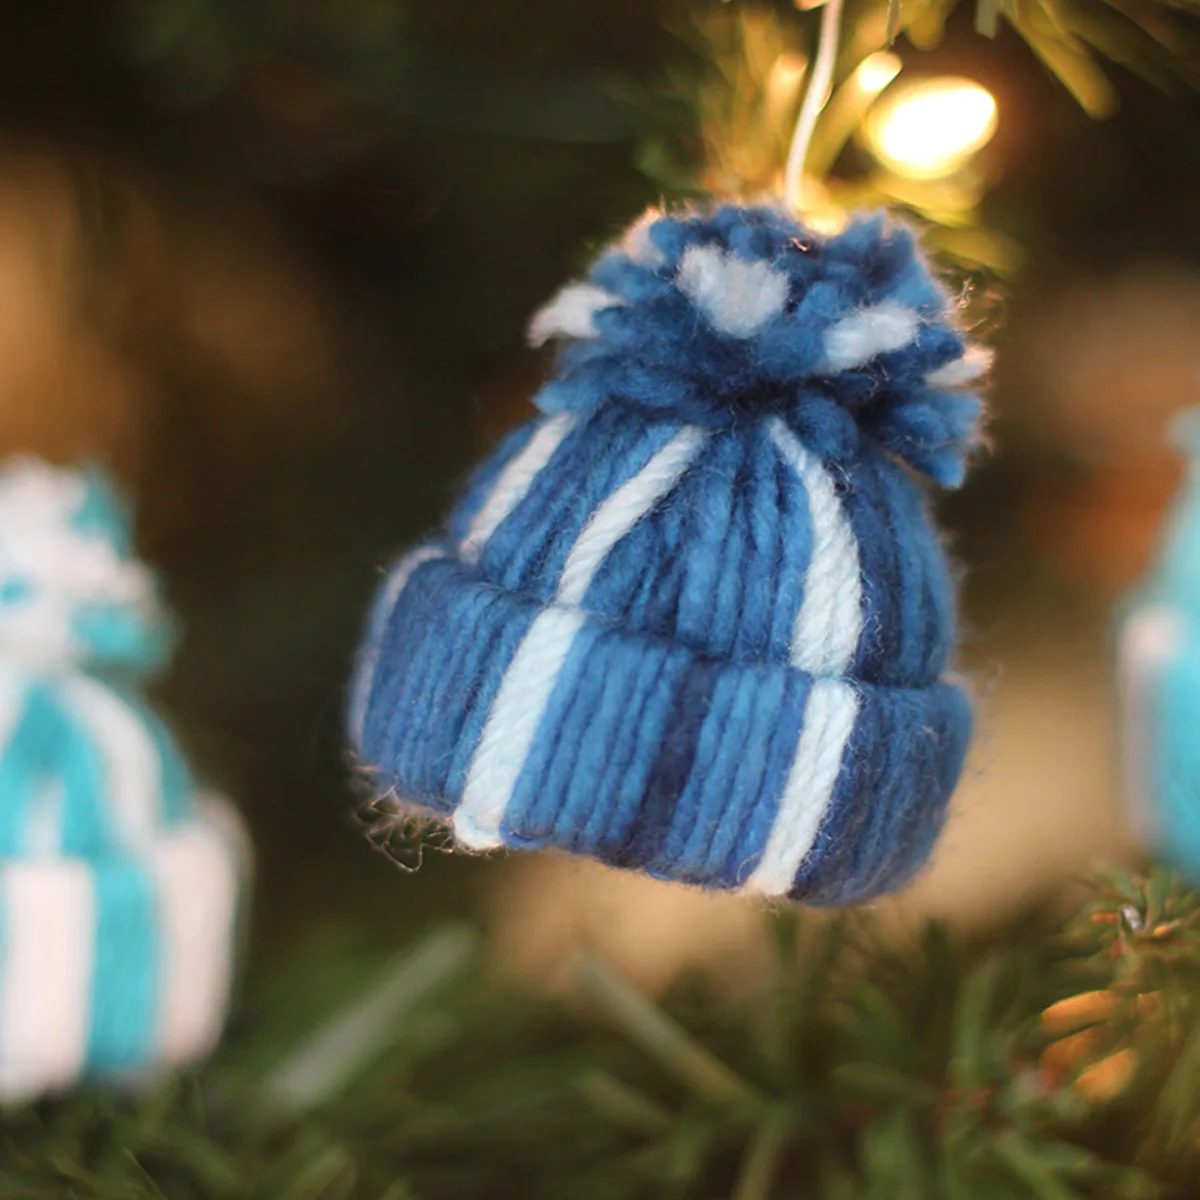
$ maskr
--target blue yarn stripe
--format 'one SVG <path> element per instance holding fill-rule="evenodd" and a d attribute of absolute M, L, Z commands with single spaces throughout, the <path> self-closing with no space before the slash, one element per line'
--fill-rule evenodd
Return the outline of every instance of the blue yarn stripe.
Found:
<path fill-rule="evenodd" d="M 421 564 L 413 573 L 391 612 L 378 626 L 378 664 L 362 730 L 362 754 L 366 761 L 378 764 L 391 764 L 394 757 L 394 742 L 401 731 L 398 727 L 405 714 L 396 707 L 402 693 L 410 689 L 408 674 L 414 659 L 422 653 L 429 653 L 429 644 L 436 640 L 429 637 L 429 594 L 423 583 L 425 574 L 433 571 L 435 580 L 441 579 L 443 588 L 448 559 L 431 559 Z M 454 564 L 455 574 L 463 569 Z"/>
<path fill-rule="evenodd" d="M 22 857 L 27 851 L 27 829 L 37 784 L 54 721 L 53 703 L 43 685 L 34 685 L 14 701 L 16 716 L 6 743 L 0 752 L 0 794 L 4 801 L 0 806 L 0 858 Z"/>
<path fill-rule="evenodd" d="M 532 483 L 526 495 L 495 532 L 485 548 L 479 566 L 482 576 L 504 588 L 548 602 L 555 593 L 566 557 L 595 510 L 624 483 L 637 474 L 678 431 L 677 424 L 663 423 L 648 426 L 615 409 L 597 414 L 572 432 L 558 449 L 550 469 L 544 469 Z M 595 453 L 597 444 L 606 447 L 602 457 Z M 571 487 L 562 487 L 563 478 L 572 480 Z"/>
<path fill-rule="evenodd" d="M 106 1072 L 133 1068 L 153 1060 L 158 1014 L 160 936 L 156 919 L 156 890 L 148 869 L 136 860 L 112 857 L 99 865 L 94 874 L 96 910 L 91 1016 L 86 1060 L 89 1071 Z"/>
<path fill-rule="evenodd" d="M 674 616 L 679 640 L 686 645 L 704 646 L 707 641 L 715 657 L 729 654 L 737 624 L 730 619 L 742 597 L 743 587 L 741 553 L 745 540 L 738 537 L 736 527 L 743 510 L 736 483 L 745 462 L 745 449 L 736 438 L 720 437 L 689 480 L 691 486 L 676 497 L 676 505 L 665 513 L 660 536 L 675 553 L 662 544 L 637 547 L 643 566 L 639 569 L 632 563 L 620 564 L 632 578 L 646 578 L 644 563 L 660 553 L 666 562 L 675 557 L 680 565 L 675 582 L 678 592 L 656 600 L 662 612 L 658 622 L 662 627 Z M 677 551 L 685 545 L 695 545 L 696 554 L 680 555 Z M 668 616 L 667 604 L 676 610 Z"/>
<path fill-rule="evenodd" d="M 459 556 L 467 563 L 475 563 L 492 536 L 519 505 L 541 472 L 547 469 L 578 422 L 574 414 L 561 414 L 541 421 L 517 454 L 505 464 L 482 505 L 468 527 L 458 547 Z"/>
<path fill-rule="evenodd" d="M 811 676 L 789 669 L 781 672 L 782 690 L 774 725 L 760 732 L 764 743 L 764 763 L 757 798 L 748 798 L 741 819 L 739 835 L 719 876 L 732 887 L 741 888 L 758 866 L 779 814 L 780 802 L 790 773 L 804 723 L 813 683 Z"/>
<path fill-rule="evenodd" d="M 105 852 L 117 835 L 109 800 L 110 782 L 96 734 L 82 722 L 56 687 L 35 683 L 26 693 L 23 716 L 0 757 L 0 794 L 6 798 L 0 809 L 0 855 L 19 856 L 31 852 L 34 825 L 52 821 L 48 828 L 58 833 L 53 845 L 38 848 L 88 857 Z M 141 702 L 112 688 L 112 702 L 129 708 L 135 725 L 151 743 L 158 777 L 149 782 L 161 803 L 161 817 L 168 823 L 182 819 L 190 811 L 191 778 L 168 730 Z M 45 801 L 57 806 L 49 817 L 38 808 Z"/>
<path fill-rule="evenodd" d="M 777 729 L 784 715 L 788 693 L 785 671 L 743 669 L 740 683 L 738 719 L 723 731 L 723 753 L 717 757 L 716 768 L 705 781 L 707 820 L 697 825 L 685 851 L 685 858 L 698 860 L 701 878 L 723 888 L 737 885 L 744 864 L 757 860 L 762 847 L 745 841 L 745 822 L 763 795 L 768 781 L 778 777 L 772 770 L 771 740 L 760 735 L 762 730 Z"/>
<path fill-rule="evenodd" d="M 368 619 L 367 633 L 355 661 L 355 667 L 346 701 L 346 717 L 352 748 L 361 757 L 364 752 L 363 740 L 365 723 L 380 666 L 380 657 L 388 624 L 399 599 L 416 569 L 429 559 L 446 556 L 447 550 L 443 543 L 430 542 L 411 550 L 391 566 L 374 599 Z"/>
<path fill-rule="evenodd" d="M 765 656 L 786 662 L 794 620 L 803 598 L 804 579 L 812 551 L 811 521 L 803 488 L 780 462 L 765 431 L 758 427 L 741 435 L 726 433 L 713 436 L 669 499 L 620 541 L 598 573 L 584 601 L 587 611 L 630 630 L 673 640 L 714 656 L 749 662 Z"/>
<path fill-rule="evenodd" d="M 895 464 L 874 457 L 861 459 L 848 472 L 849 485 L 843 501 L 859 546 L 865 613 L 869 613 L 850 674 L 865 681 L 890 686 L 922 686 L 933 682 L 946 667 L 952 628 L 952 591 L 940 549 L 916 487 Z"/>
<path fill-rule="evenodd" d="M 734 881 L 724 875 L 739 839 L 742 816 L 760 796 L 766 770 L 768 744 L 757 731 L 775 726 L 785 697 L 781 670 L 758 672 L 751 668 L 725 668 L 718 677 L 698 740 L 692 771 L 678 799 L 671 825 L 649 870 L 694 882 L 727 887 Z M 742 847 L 742 857 L 751 854 L 751 847 Z"/>
<path fill-rule="evenodd" d="M 664 643 L 649 643 L 643 651 L 628 696 L 614 699 L 618 718 L 610 754 L 595 788 L 592 811 L 575 841 L 581 852 L 607 857 L 620 853 L 632 837 L 652 780 L 657 753 L 672 728 L 674 699 L 679 680 L 690 667 L 691 658 L 680 648 Z M 602 662 L 593 667 L 593 674 L 605 674 Z M 612 642 L 612 634 L 605 634 L 606 641 Z"/>
<path fill-rule="evenodd" d="M 419 566 L 399 599 L 385 634 L 385 646 L 380 659 L 387 664 L 387 673 L 377 672 L 371 712 L 390 718 L 382 728 L 373 728 L 369 718 L 364 737 L 366 753 L 373 760 L 387 764 L 405 779 L 408 799 L 434 801 L 437 792 L 423 788 L 413 766 L 423 760 L 413 758 L 425 733 L 425 720 L 430 720 L 430 729 L 440 710 L 432 701 L 447 647 L 428 634 L 454 610 L 455 593 L 450 576 L 450 561 L 435 559 Z M 373 748 L 376 737 L 380 738 L 378 751 Z"/>
<path fill-rule="evenodd" d="M 475 468 L 467 482 L 463 494 L 448 518 L 447 526 L 449 538 L 455 545 L 463 541 L 471 524 L 488 499 L 498 478 L 508 463 L 523 451 L 539 426 L 539 421 L 529 421 L 512 430 L 487 457 Z"/>
<path fill-rule="evenodd" d="M 461 622 L 474 633 L 472 637 L 441 647 L 441 654 L 431 658 L 424 675 L 419 664 L 412 674 L 411 702 L 415 710 L 436 714 L 436 720 L 426 726 L 413 721 L 413 735 L 406 739 L 396 763 L 407 770 L 420 795 L 444 795 L 455 801 L 461 796 L 470 762 L 470 748 L 477 744 L 499 685 L 535 613 L 521 614 L 510 598 L 492 588 L 454 594 L 440 612 L 430 613 L 431 619 Z"/>
<path fill-rule="evenodd" d="M 110 851 L 119 836 L 111 811 L 108 775 L 101 751 L 91 733 L 60 705 L 58 709 L 59 733 L 54 749 L 55 769 L 63 788 L 61 815 L 61 854 L 93 858 Z"/>
<path fill-rule="evenodd" d="M 719 671 L 718 665 L 702 660 L 689 663 L 674 691 L 660 741 L 635 814 L 627 829 L 623 842 L 610 853 L 615 866 L 642 867 L 655 860 L 671 827 L 677 801 L 693 769 L 702 727 L 710 707 Z"/>
<path fill-rule="evenodd" d="M 87 647 L 92 659 L 106 664 L 148 673 L 158 670 L 169 657 L 172 641 L 172 631 L 164 621 L 149 622 L 140 611 L 115 604 L 82 608 L 72 613 L 70 619 L 71 631 L 77 643 Z"/>
<path fill-rule="evenodd" d="M 573 671 L 587 659 L 586 648 L 598 630 L 582 626 L 583 615 L 572 606 L 586 597 L 595 576 L 613 550 L 646 517 L 665 502 L 703 449 L 708 435 L 692 427 L 682 427 L 664 441 L 661 428 L 650 441 L 655 450 L 625 478 L 614 477 L 612 492 L 600 493 L 562 561 L 554 605 L 542 612 L 530 627 L 529 642 L 522 643 L 505 674 L 484 727 L 481 744 L 469 770 L 462 803 L 453 820 L 460 839 L 480 848 L 506 837 L 511 806 L 524 781 L 536 777 L 541 765 L 536 751 L 554 717 L 555 697 L 574 693 Z M 558 814 L 565 827 L 562 836 L 570 841 L 592 814 L 592 809 L 568 805 Z M 603 680 L 612 698 L 610 713 L 624 712 L 623 699 L 616 690 L 632 680 L 610 677 Z M 581 740 L 571 743 L 586 760 L 588 748 L 608 741 L 592 726 Z M 624 671 L 635 675 L 639 664 L 630 656 L 622 660 Z M 553 569 L 543 562 L 539 568 L 545 581 Z"/>
<path fill-rule="evenodd" d="M 463 588 L 463 566 L 453 559 L 433 559 L 418 566 L 380 632 L 381 646 L 373 695 L 364 727 L 364 757 L 404 784 L 405 797 L 448 812 L 461 796 L 470 759 L 503 674 L 537 611 L 494 588 Z M 446 640 L 439 635 L 449 628 L 470 628 L 472 637 Z"/>
<path fill-rule="evenodd" d="M 516 845 L 529 846 L 550 842 L 587 853 L 599 853 L 624 841 L 646 787 L 654 749 L 667 731 L 675 682 L 686 667 L 686 657 L 668 645 L 647 645 L 638 653 L 614 653 L 612 636 L 590 621 L 573 644 L 509 809 L 505 830 Z"/>
<path fill-rule="evenodd" d="M 546 840 L 557 827 L 569 835 L 587 818 L 578 806 L 579 797 L 571 786 L 576 774 L 589 774 L 593 788 L 602 763 L 597 760 L 597 751 L 607 749 L 607 736 L 612 734 L 612 713 L 595 711 L 593 705 L 603 705 L 603 685 L 618 676 L 627 685 L 630 660 L 610 664 L 614 670 L 607 680 L 589 671 L 589 657 L 602 631 L 590 621 L 577 634 L 563 663 L 534 740 L 510 798 L 501 827 L 505 841 L 518 837 L 527 845 Z M 596 722 L 594 739 L 585 735 L 592 717 Z"/>
<path fill-rule="evenodd" d="M 972 721 L 969 704 L 959 689 L 940 683 L 923 690 L 874 688 L 860 710 L 828 811 L 809 856 L 798 873 L 791 896 L 813 905 L 844 905 L 903 885 L 927 858 L 944 820 L 947 805 L 964 759 Z"/>
<path fill-rule="evenodd" d="M 46 848 L 89 858 L 112 844 L 114 831 L 106 800 L 105 777 L 99 754 L 90 736 L 65 710 L 55 688 L 35 683 L 27 692 L 23 716 L 0 759 L 0 794 L 5 798 L 0 808 L 0 857 L 22 857 L 31 852 L 34 824 L 44 816 L 37 809 L 44 798 L 60 806 L 54 824 L 60 832 L 58 844 Z"/>

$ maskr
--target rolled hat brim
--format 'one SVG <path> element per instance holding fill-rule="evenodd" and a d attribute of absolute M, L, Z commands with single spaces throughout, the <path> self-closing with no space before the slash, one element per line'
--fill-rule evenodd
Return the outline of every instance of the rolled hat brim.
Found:
<path fill-rule="evenodd" d="M 962 767 L 973 719 L 964 690 L 945 680 L 917 689 L 874 686 L 850 678 L 818 677 L 779 662 L 721 662 L 690 648 L 605 624 L 577 608 L 547 606 L 490 585 L 438 543 L 414 550 L 394 568 L 373 612 L 351 696 L 351 732 L 375 786 L 449 822 L 459 843 L 473 849 L 553 847 L 684 883 L 834 905 L 854 903 L 903 885 L 928 858 Z"/>

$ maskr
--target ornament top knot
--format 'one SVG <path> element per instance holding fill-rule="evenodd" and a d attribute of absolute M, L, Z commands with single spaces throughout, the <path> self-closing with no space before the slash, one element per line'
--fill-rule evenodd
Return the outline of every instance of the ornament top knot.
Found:
<path fill-rule="evenodd" d="M 532 319 L 530 341 L 563 340 L 555 377 L 534 398 L 543 411 L 588 412 L 607 402 L 620 402 L 662 417 L 676 417 L 709 428 L 729 427 L 777 413 L 812 451 L 829 461 L 852 458 L 868 438 L 945 487 L 961 483 L 980 412 L 979 399 L 963 390 L 985 370 L 988 357 L 967 344 L 945 291 L 934 281 L 909 230 L 880 215 L 859 218 L 843 232 L 828 238 L 806 229 L 780 207 L 727 205 L 670 216 L 652 210 L 599 257 L 583 282 L 568 284 Z"/>
<path fill-rule="evenodd" d="M 153 574 L 133 555 L 130 516 L 101 472 L 58 469 L 33 458 L 21 458 L 0 467 L 0 661 L 42 669 L 117 669 L 126 673 L 147 674 L 162 666 L 170 645 L 169 626 Z"/>
<path fill-rule="evenodd" d="M 371 617 L 350 699 L 350 735 L 375 787 L 450 822 L 458 843 L 472 849 L 556 847 L 666 879 L 829 905 L 855 902 L 901 886 L 929 856 L 962 764 L 971 725 L 970 702 L 947 670 L 954 647 L 954 588 L 916 471 L 947 485 L 960 480 L 979 402 L 956 391 L 979 367 L 907 232 L 872 218 L 823 240 L 774 208 L 725 206 L 709 213 L 649 214 L 533 319 L 532 341 L 562 340 L 554 377 L 536 395 L 540 416 L 512 434 L 479 469 L 441 532 L 394 564 Z"/>

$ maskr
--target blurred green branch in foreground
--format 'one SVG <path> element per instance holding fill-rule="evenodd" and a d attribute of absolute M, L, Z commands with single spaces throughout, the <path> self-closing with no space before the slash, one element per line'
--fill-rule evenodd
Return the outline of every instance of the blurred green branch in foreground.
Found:
<path fill-rule="evenodd" d="M 734 1002 L 693 979 L 657 1006 L 599 961 L 581 962 L 572 1002 L 530 998 L 488 979 L 469 927 L 444 925 L 390 965 L 355 962 L 319 945 L 246 1006 L 229 1044 L 211 1067 L 134 1099 L 90 1092 L 8 1113 L 0 1121 L 0 1194 L 11 1200 L 253 1198 L 280 1200 L 539 1198 L 729 1197 L 752 1200 L 798 1196 L 930 1200 L 1051 1200 L 1193 1196 L 1200 1163 L 1200 905 L 1195 894 L 1164 873 L 1104 880 L 1065 929 L 1029 915 L 989 939 L 959 945 L 936 925 L 903 944 L 882 937 L 864 914 L 819 920 L 786 912 L 774 915 L 770 980 L 755 996 Z M 288 1027 L 306 1030 L 282 1053 L 273 1041 Z M 305 1012 L 320 994 L 326 1015 Z"/>

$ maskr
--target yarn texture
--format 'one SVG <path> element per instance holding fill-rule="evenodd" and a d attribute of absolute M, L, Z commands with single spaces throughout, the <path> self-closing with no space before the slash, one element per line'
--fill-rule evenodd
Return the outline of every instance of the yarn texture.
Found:
<path fill-rule="evenodd" d="M 136 1077 L 188 1061 L 210 1048 L 219 1033 L 227 1000 L 240 885 L 249 865 L 247 846 L 238 821 L 222 799 L 199 791 L 171 735 L 139 696 L 139 682 L 165 663 L 173 638 L 153 575 L 132 555 L 129 518 L 101 474 L 58 470 L 28 458 L 0 468 L 0 1099 L 17 1100 L 62 1090 L 83 1076 Z"/>
<path fill-rule="evenodd" d="M 354 748 L 374 786 L 447 821 L 467 849 L 555 847 L 676 881 L 829 905 L 857 902 L 904 884 L 929 855 L 960 771 L 972 723 L 967 696 L 945 677 L 954 644 L 954 589 L 919 477 L 950 487 L 961 481 L 981 408 L 967 388 L 987 362 L 965 339 L 907 230 L 874 216 L 824 239 L 775 207 L 726 206 L 674 215 L 649 212 L 532 319 L 530 341 L 559 343 L 556 371 L 534 398 L 542 416 L 512 434 L 477 472 L 441 534 L 398 560 L 378 594 L 351 687 L 349 722 Z"/>

